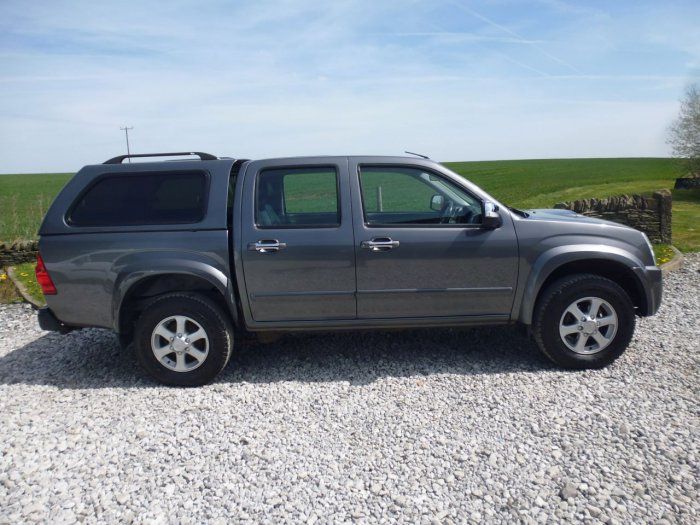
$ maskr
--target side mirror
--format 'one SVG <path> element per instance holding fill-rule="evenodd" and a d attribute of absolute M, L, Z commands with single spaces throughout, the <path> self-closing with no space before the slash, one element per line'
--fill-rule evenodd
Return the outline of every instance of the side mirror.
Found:
<path fill-rule="evenodd" d="M 435 194 L 431 197 L 430 204 L 430 209 L 433 211 L 442 211 L 444 207 L 445 202 L 444 196 L 439 194 Z"/>
<path fill-rule="evenodd" d="M 484 204 L 484 210 L 482 224 L 483 227 L 489 229 L 495 229 L 501 226 L 502 222 L 501 216 L 498 212 L 499 208 L 493 202 L 487 201 Z"/>

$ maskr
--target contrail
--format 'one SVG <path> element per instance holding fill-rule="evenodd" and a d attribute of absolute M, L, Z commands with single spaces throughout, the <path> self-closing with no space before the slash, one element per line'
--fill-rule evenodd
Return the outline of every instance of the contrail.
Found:
<path fill-rule="evenodd" d="M 521 40 L 527 40 L 527 39 L 506 27 L 499 24 L 455 0 L 447 0 L 454 6 L 498 29 L 508 34 Z M 549 58 L 574 71 L 579 74 L 583 74 L 583 72 L 571 64 L 553 55 L 534 43 L 529 45 L 536 49 Z"/>
<path fill-rule="evenodd" d="M 501 52 L 495 51 L 496 55 L 497 54 L 506 60 L 522 68 L 527 69 L 544 77 L 549 77 L 553 76 L 549 74 L 522 62 L 519 61 Z M 493 50 L 490 51 L 494 52 Z"/>

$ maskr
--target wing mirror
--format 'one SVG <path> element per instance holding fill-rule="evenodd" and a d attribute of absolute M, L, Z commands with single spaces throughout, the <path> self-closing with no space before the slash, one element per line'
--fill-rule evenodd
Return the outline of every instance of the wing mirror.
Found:
<path fill-rule="evenodd" d="M 482 227 L 489 229 L 496 229 L 502 225 L 502 220 L 500 214 L 498 213 L 499 207 L 492 202 L 486 201 L 484 204 L 484 210 L 482 222 Z"/>
<path fill-rule="evenodd" d="M 430 204 L 430 209 L 433 211 L 442 211 L 444 207 L 445 201 L 444 196 L 440 194 L 435 194 L 431 197 Z"/>

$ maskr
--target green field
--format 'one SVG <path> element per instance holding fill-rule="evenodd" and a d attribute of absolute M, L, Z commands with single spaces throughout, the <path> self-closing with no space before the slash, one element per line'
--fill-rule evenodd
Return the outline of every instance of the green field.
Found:
<path fill-rule="evenodd" d="M 477 184 L 504 203 L 521 208 L 548 208 L 559 202 L 585 198 L 644 193 L 660 189 L 672 189 L 676 178 L 682 174 L 677 160 L 666 158 L 614 158 L 610 159 L 557 159 L 444 163 L 448 167 Z M 672 226 L 673 244 L 683 252 L 700 251 L 700 190 L 673 190 L 673 217 Z"/>
<path fill-rule="evenodd" d="M 59 174 L 40 174 L 0 175 L 0 242 L 34 239 L 41 221 L 48 207 L 55 196 L 70 178 L 72 174 L 63 173 Z"/>
<path fill-rule="evenodd" d="M 586 198 L 645 192 L 665 188 L 672 189 L 675 178 L 680 175 L 675 159 L 653 158 L 620 158 L 616 159 L 558 159 L 445 163 L 450 168 L 483 188 L 504 203 L 523 208 L 536 208 L 549 207 L 558 202 Z"/>
<path fill-rule="evenodd" d="M 445 163 L 448 167 L 479 185 L 503 203 L 522 208 L 550 207 L 558 202 L 575 199 L 647 192 L 664 188 L 671 189 L 680 171 L 676 160 L 664 158 L 614 158 L 610 159 L 561 159 L 469 162 Z M 41 219 L 52 199 L 69 178 L 71 174 L 38 174 L 34 175 L 0 175 L 0 242 L 34 238 Z M 673 229 L 674 245 L 684 251 L 700 251 L 700 190 L 673 191 Z"/>

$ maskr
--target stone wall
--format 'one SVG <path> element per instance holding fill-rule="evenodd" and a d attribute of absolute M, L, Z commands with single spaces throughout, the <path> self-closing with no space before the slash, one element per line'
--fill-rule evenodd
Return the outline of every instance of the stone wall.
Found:
<path fill-rule="evenodd" d="M 36 259 L 36 255 L 38 248 L 38 241 L 20 241 L 13 243 L 0 243 L 0 268 L 28 262 L 34 262 Z"/>
<path fill-rule="evenodd" d="M 629 196 L 625 195 L 599 199 L 594 198 L 556 204 L 555 208 L 572 210 L 583 215 L 595 217 L 628 225 L 645 233 L 653 243 L 672 243 L 671 221 L 672 215 L 672 200 L 671 193 L 667 190 L 659 190 L 650 196 L 634 195 Z"/>

